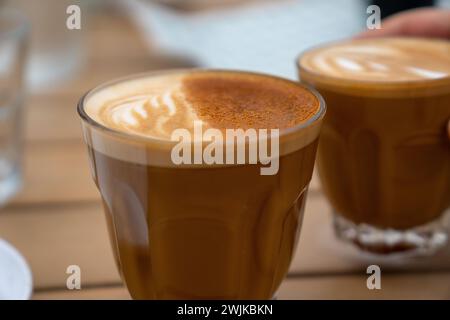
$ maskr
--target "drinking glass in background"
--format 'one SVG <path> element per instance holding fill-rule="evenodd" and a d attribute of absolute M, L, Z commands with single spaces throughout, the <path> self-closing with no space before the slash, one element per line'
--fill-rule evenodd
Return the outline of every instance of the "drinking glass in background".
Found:
<path fill-rule="evenodd" d="M 83 27 L 83 23 L 80 30 L 69 30 L 66 26 L 66 21 L 68 17 L 67 8 L 71 5 L 77 5 L 83 8 L 83 4 L 88 1 L 72 0 L 41 0 L 37 1 L 21 0 L 1 0 L 0 4 L 6 6 L 16 9 L 25 15 L 29 21 L 30 25 L 30 54 L 26 77 L 26 84 L 30 91 L 44 91 L 48 88 L 53 88 L 55 84 L 72 77 L 82 65 L 83 59 L 82 33 Z M 84 10 L 82 8 L 81 15 L 82 23 L 86 19 Z"/>
<path fill-rule="evenodd" d="M 0 11 L 0 205 L 3 204 L 14 195 L 21 185 L 21 163 L 23 144 L 22 140 L 23 132 L 23 111 L 24 89 L 23 83 L 29 26 L 27 20 L 17 11 L 2 8 Z"/>
<path fill-rule="evenodd" d="M 25 17 L 17 11 L 1 7 L 0 12 L 0 205 L 4 205 L 17 191 L 21 185 L 21 170 L 23 123 L 23 113 L 25 61 L 27 53 L 27 47 L 29 32 L 29 24 Z M 8 243 L 0 238 L 0 300 L 7 299 L 29 299 L 32 291 L 32 278 L 30 270 L 22 256 Z"/>

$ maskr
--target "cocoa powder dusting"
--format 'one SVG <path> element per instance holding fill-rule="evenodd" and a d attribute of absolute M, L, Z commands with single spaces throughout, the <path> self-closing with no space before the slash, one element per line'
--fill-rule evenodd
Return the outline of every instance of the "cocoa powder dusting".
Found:
<path fill-rule="evenodd" d="M 292 127 L 307 120 L 318 112 L 319 102 L 315 96 L 302 87 L 286 80 L 251 74 L 233 74 L 216 72 L 218 73 L 205 73 L 191 74 L 184 79 L 182 89 L 186 99 L 195 110 L 200 119 L 208 123 L 210 127 L 221 129 L 229 128 L 282 129 Z"/>

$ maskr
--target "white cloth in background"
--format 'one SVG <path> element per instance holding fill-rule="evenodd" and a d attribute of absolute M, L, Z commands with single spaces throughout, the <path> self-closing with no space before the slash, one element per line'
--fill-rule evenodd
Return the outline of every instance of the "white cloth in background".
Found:
<path fill-rule="evenodd" d="M 249 6 L 190 14 L 182 13 L 142 0 L 126 1 L 130 13 L 147 36 L 149 47 L 157 45 L 160 49 L 192 58 L 202 67 L 249 70 L 269 73 L 295 79 L 296 75 L 295 58 L 305 49 L 321 43 L 348 37 L 364 28 L 367 15 L 363 0 L 337 0 L 333 1 L 315 0 L 281 1 L 254 6 Z"/>

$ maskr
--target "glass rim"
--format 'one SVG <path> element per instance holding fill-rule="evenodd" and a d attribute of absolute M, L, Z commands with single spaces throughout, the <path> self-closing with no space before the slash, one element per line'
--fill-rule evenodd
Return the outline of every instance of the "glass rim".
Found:
<path fill-rule="evenodd" d="M 0 10 L 0 21 L 11 21 L 12 25 L 7 27 L 6 29 L 0 29 L 0 41 L 3 41 L 13 39 L 19 39 L 23 37 L 28 33 L 31 28 L 31 26 L 27 16 L 20 11 L 14 8 L 7 7 Z"/>
<path fill-rule="evenodd" d="M 307 84 L 273 75 L 263 73 L 248 71 L 242 71 L 231 69 L 197 68 L 186 68 L 182 69 L 174 69 L 151 71 L 133 74 L 108 81 L 96 86 L 85 93 L 80 99 L 77 105 L 77 111 L 82 121 L 104 132 L 123 139 L 146 142 L 171 143 L 175 141 L 143 136 L 131 133 L 127 133 L 116 129 L 110 128 L 104 125 L 90 117 L 85 110 L 85 103 L 89 97 L 102 90 L 110 86 L 132 80 L 149 77 L 174 73 L 207 72 L 222 72 L 229 73 L 244 74 L 267 77 L 286 81 L 308 90 L 318 100 L 319 107 L 315 114 L 306 121 L 300 123 L 292 127 L 279 130 L 279 137 L 285 136 L 300 130 L 305 129 L 323 118 L 326 111 L 326 105 L 325 101 L 318 91 Z"/>
<path fill-rule="evenodd" d="M 297 56 L 295 62 L 297 68 L 299 72 L 310 75 L 314 80 L 318 79 L 322 79 L 338 83 L 338 86 L 342 86 L 351 85 L 356 83 L 376 87 L 376 86 L 381 87 L 387 86 L 390 88 L 396 89 L 398 86 L 411 85 L 419 87 L 422 85 L 426 85 L 431 83 L 442 84 L 446 84 L 450 82 L 450 75 L 442 78 L 432 79 L 422 79 L 410 80 L 390 81 L 390 82 L 381 80 L 361 79 L 352 79 L 329 75 L 314 71 L 303 66 L 301 62 L 302 58 L 308 53 L 310 53 L 316 50 L 322 49 L 345 43 L 356 41 L 369 41 L 374 39 L 361 39 L 347 38 L 345 39 L 340 39 L 331 41 L 327 41 L 310 47 L 300 52 Z M 385 36 L 387 37 L 373 38 L 376 39 L 384 39 L 419 40 L 433 41 L 449 43 L 446 39 L 418 37 L 400 36 Z M 326 81 L 318 80 L 317 83 L 326 83 Z"/>

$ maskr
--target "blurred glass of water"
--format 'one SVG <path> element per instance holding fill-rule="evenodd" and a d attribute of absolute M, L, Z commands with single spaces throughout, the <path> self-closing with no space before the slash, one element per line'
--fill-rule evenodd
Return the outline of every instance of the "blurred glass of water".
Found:
<path fill-rule="evenodd" d="M 21 185 L 21 163 L 23 144 L 22 140 L 23 132 L 23 110 L 24 90 L 23 83 L 29 28 L 28 23 L 24 16 L 17 11 L 4 8 L 0 8 L 0 13 L 0 205 L 4 204 L 9 198 L 15 194 Z"/>
<path fill-rule="evenodd" d="M 59 84 L 71 78 L 81 67 L 83 60 L 83 51 L 82 34 L 83 28 L 80 30 L 69 30 L 66 26 L 66 21 L 68 17 L 66 10 L 71 5 L 77 5 L 81 7 L 82 15 L 82 19 L 85 19 L 84 12 L 89 11 L 84 9 L 84 5 L 93 1 L 70 0 L 0 0 L 0 6 L 2 5 L 2 1 L 5 6 L 16 9 L 26 16 L 30 25 L 29 58 L 26 76 L 26 83 L 30 92 L 40 92 L 52 90 L 54 89 L 55 84 Z"/>

